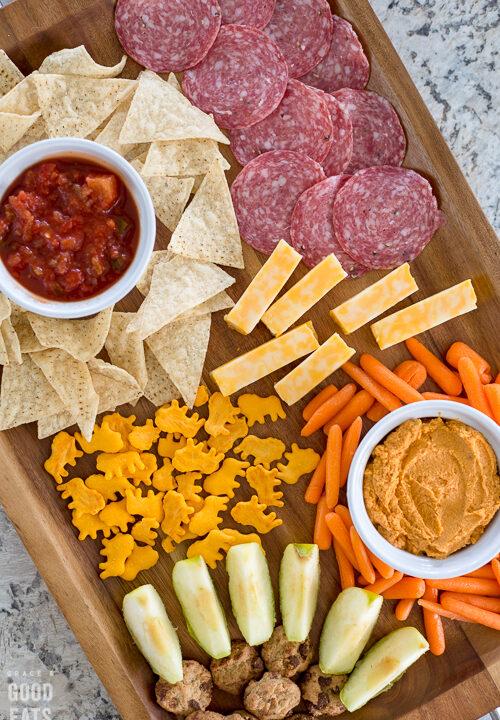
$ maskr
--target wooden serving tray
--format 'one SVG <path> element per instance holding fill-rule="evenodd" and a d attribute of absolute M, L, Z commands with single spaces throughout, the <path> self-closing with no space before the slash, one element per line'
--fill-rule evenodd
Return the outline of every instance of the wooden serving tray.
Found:
<path fill-rule="evenodd" d="M 78 542 L 67 508 L 42 466 L 49 452 L 50 440 L 38 441 L 34 424 L 0 434 L 0 499 L 40 572 L 124 720 L 168 717 L 154 701 L 154 675 L 132 642 L 120 614 L 123 595 L 140 584 L 151 581 L 159 591 L 174 623 L 178 627 L 185 657 L 207 660 L 186 630 L 170 581 L 173 562 L 184 557 L 185 545 L 169 556 L 162 553 L 158 565 L 130 584 L 119 579 L 100 580 L 97 573 L 99 542 Z M 479 309 L 423 336 L 425 344 L 441 354 L 456 339 L 465 340 L 492 361 L 498 361 L 498 326 L 500 303 L 494 292 L 500 285 L 500 253 L 497 239 L 432 118 L 388 38 L 366 0 L 338 0 L 335 10 L 355 25 L 371 61 L 372 73 L 369 88 L 380 92 L 395 105 L 408 135 L 408 152 L 405 164 L 424 174 L 433 184 L 448 221 L 411 267 L 421 290 L 412 297 L 415 301 L 471 276 L 478 296 Z M 500 648 L 498 633 L 470 625 L 464 626 L 445 620 L 447 651 L 440 659 L 427 654 L 393 689 L 354 714 L 356 718 L 369 720 L 428 719 L 472 720 L 500 705 Z M 100 63 L 116 63 L 122 53 L 113 30 L 113 0 L 17 0 L 0 11 L 0 45 L 26 74 L 36 68 L 49 52 L 83 43 Z M 315 508 L 303 502 L 304 481 L 285 489 L 286 506 L 278 512 L 284 524 L 263 539 L 274 582 L 283 549 L 290 541 L 311 541 Z M 234 356 L 270 338 L 262 325 L 247 338 L 228 329 L 220 313 L 214 317 L 206 373 Z M 336 329 L 327 311 L 380 277 L 381 273 L 371 273 L 360 280 L 345 280 L 307 316 L 313 320 L 322 342 Z M 316 642 L 327 610 L 339 591 L 336 563 L 332 551 L 323 555 L 321 595 L 312 637 Z M 294 441 L 307 445 L 299 436 L 301 403 L 288 410 L 288 420 L 257 430 L 257 434 L 280 435 L 289 445 Z M 229 292 L 236 300 L 265 259 L 245 245 L 246 270 L 234 273 L 237 281 Z M 347 338 L 359 352 L 368 351 L 381 356 L 367 326 Z M 386 603 L 376 629 L 374 640 L 397 626 L 391 603 Z M 226 609 L 229 605 L 225 572 L 222 562 L 213 575 Z M 409 356 L 401 344 L 384 352 L 382 358 L 391 367 Z M 249 389 L 262 393 L 273 392 L 273 383 L 287 372 L 283 371 Z M 152 415 L 153 407 L 144 399 L 134 410 L 140 420 Z M 230 697 L 221 695 L 215 699 L 222 710 L 235 707 Z M 135 309 L 140 299 L 137 291 L 122 304 L 124 309 Z M 408 620 L 422 630 L 421 613 L 416 608 Z M 136 77 L 139 67 L 129 60 L 127 75 Z M 232 637 L 239 637 L 237 626 L 228 611 Z M 166 246 L 168 234 L 160 229 L 158 247 Z M 312 443 L 321 450 L 323 438 L 313 438 Z M 233 165 L 231 180 L 239 168 L 228 152 Z M 296 271 L 294 282 L 305 272 L 303 267 Z"/>

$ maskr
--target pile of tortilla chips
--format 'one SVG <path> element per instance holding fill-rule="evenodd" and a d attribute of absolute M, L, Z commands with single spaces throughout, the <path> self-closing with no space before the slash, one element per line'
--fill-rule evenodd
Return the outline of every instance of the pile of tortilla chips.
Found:
<path fill-rule="evenodd" d="M 45 59 L 39 69 L 25 78 L 2 50 L 0 59 L 0 161 L 28 144 L 49 137 L 71 136 L 90 139 L 109 146 L 131 162 L 147 185 L 159 220 L 173 233 L 167 250 L 157 250 L 137 287 L 145 298 L 137 313 L 114 312 L 112 307 L 87 320 L 58 320 L 37 316 L 11 304 L 7 298 L 0 296 L 0 364 L 4 365 L 0 401 L 0 430 L 37 420 L 40 439 L 76 423 L 87 439 L 91 437 L 97 413 L 112 411 L 123 403 L 135 404 L 142 395 L 158 406 L 180 396 L 192 408 L 200 380 L 210 336 L 211 313 L 234 305 L 225 291 L 235 280 L 215 264 L 244 268 L 241 243 L 225 172 L 229 167 L 217 143 L 229 143 L 210 116 L 197 109 L 185 98 L 173 73 L 167 81 L 149 71 L 143 71 L 137 80 L 118 78 L 126 63 L 126 56 L 114 67 L 99 65 L 82 46 L 53 53 Z"/>

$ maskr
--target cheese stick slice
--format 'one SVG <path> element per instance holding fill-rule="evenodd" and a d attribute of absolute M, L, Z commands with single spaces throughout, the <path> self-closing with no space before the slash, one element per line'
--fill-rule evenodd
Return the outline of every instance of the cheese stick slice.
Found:
<path fill-rule="evenodd" d="M 347 345 L 338 334 L 334 334 L 313 353 L 275 385 L 275 389 L 282 400 L 291 405 L 298 401 L 351 358 L 356 351 Z"/>
<path fill-rule="evenodd" d="M 330 254 L 311 270 L 287 292 L 272 305 L 263 316 L 262 321 L 275 336 L 281 335 L 306 312 L 321 299 L 347 275 L 334 254 Z"/>
<path fill-rule="evenodd" d="M 345 333 L 351 333 L 383 313 L 419 289 L 411 273 L 408 263 L 405 263 L 342 304 L 330 311 L 331 317 L 335 320 Z"/>
<path fill-rule="evenodd" d="M 254 278 L 246 290 L 232 309 L 224 318 L 228 325 L 239 332 L 245 335 L 252 331 L 281 290 L 303 257 L 283 240 L 280 240 L 273 252 Z"/>
<path fill-rule="evenodd" d="M 477 300 L 471 280 L 469 279 L 395 313 L 371 325 L 372 332 L 380 348 L 385 349 L 454 318 L 477 308 Z"/>
<path fill-rule="evenodd" d="M 319 345 L 312 323 L 308 322 L 275 339 L 271 340 L 215 369 L 211 374 L 212 379 L 216 382 L 222 394 L 228 396 L 246 386 L 268 375 L 278 369 L 317 349 Z"/>

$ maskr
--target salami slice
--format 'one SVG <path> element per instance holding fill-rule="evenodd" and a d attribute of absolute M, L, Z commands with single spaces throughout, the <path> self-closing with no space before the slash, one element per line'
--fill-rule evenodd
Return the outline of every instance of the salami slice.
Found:
<path fill-rule="evenodd" d="M 262 29 L 268 24 L 274 11 L 276 0 L 219 0 L 222 13 L 222 24 L 228 24 L 247 25 Z"/>
<path fill-rule="evenodd" d="M 339 175 L 343 173 L 350 163 L 353 151 L 353 129 L 349 114 L 342 104 L 337 101 L 331 94 L 322 92 L 321 90 L 315 89 L 316 92 L 322 96 L 325 101 L 329 111 L 333 127 L 332 143 L 329 151 L 327 155 L 321 162 L 326 175 L 329 176 Z"/>
<path fill-rule="evenodd" d="M 342 103 L 349 114 L 353 128 L 353 155 L 345 172 L 352 174 L 361 169 L 378 165 L 389 165 L 398 166 L 402 163 L 406 153 L 406 137 L 399 118 L 392 105 L 386 99 L 374 92 L 345 88 L 332 94 L 338 101 Z"/>
<path fill-rule="evenodd" d="M 329 50 L 325 57 L 311 70 L 299 79 L 303 82 L 327 92 L 334 92 L 345 87 L 357 89 L 364 89 L 367 85 L 370 73 L 370 65 L 358 37 L 351 24 L 343 18 L 333 15 L 333 35 Z"/>
<path fill-rule="evenodd" d="M 229 132 L 232 151 L 239 162 L 244 165 L 262 153 L 272 150 L 288 149 L 303 153 L 319 162 L 325 158 L 331 148 L 333 139 L 333 128 L 329 110 L 324 98 L 315 90 L 296 80 L 290 80 L 283 98 L 274 112 L 258 123 L 248 128 L 237 129 Z"/>
<path fill-rule="evenodd" d="M 195 67 L 184 74 L 183 89 L 188 98 L 197 106 L 207 113 L 212 113 L 217 124 L 224 128 L 240 128 L 250 126 L 262 120 L 276 109 L 284 95 L 288 79 L 287 65 L 282 54 L 274 42 L 263 32 L 251 27 L 235 25 L 226 25 L 221 27 L 218 37 L 205 58 Z"/>
<path fill-rule="evenodd" d="M 127 54 L 139 63 L 149 69 L 158 72 L 182 71 L 199 63 L 205 56 L 216 39 L 221 23 L 221 11 L 217 0 L 170 0 L 166 3 L 155 0 L 118 0 L 115 12 L 115 26 L 118 38 Z"/>
<path fill-rule="evenodd" d="M 411 261 L 420 254 L 432 237 L 436 229 L 444 223 L 444 215 L 438 210 L 436 198 L 428 181 L 416 172 L 405 168 L 383 166 L 364 169 L 349 179 L 337 194 L 334 203 L 334 229 L 339 242 L 346 252 L 359 262 L 371 268 L 390 269 Z"/>
<path fill-rule="evenodd" d="M 240 233 L 245 241 L 257 250 L 270 255 L 280 238 L 289 241 L 291 219 L 295 203 L 304 190 L 326 178 L 320 164 L 305 155 L 292 151 L 280 150 L 266 153 L 256 158 L 246 165 L 233 183 L 231 193 Z"/>
<path fill-rule="evenodd" d="M 334 253 L 345 271 L 352 277 L 358 277 L 369 269 L 358 263 L 346 253 L 336 238 L 333 223 L 333 208 L 335 196 L 339 190 L 350 178 L 346 175 L 341 175 L 334 177 L 330 177 L 304 191 L 298 199 L 294 209 L 291 222 L 290 237 L 292 246 L 303 255 L 304 264 L 311 269 L 330 253 Z"/>
<path fill-rule="evenodd" d="M 333 26 L 331 10 L 327 0 L 276 0 L 275 10 L 265 31 L 275 42 L 283 53 L 286 60 L 291 78 L 297 78 L 311 70 L 328 52 L 332 38 Z"/>

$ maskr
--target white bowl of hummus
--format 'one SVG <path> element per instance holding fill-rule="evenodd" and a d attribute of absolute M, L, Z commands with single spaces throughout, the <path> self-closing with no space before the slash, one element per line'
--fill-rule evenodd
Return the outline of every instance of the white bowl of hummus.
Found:
<path fill-rule="evenodd" d="M 367 433 L 354 456 L 349 475 L 347 491 L 349 508 L 356 529 L 366 546 L 378 557 L 392 567 L 408 575 L 428 579 L 457 577 L 477 569 L 500 553 L 500 427 L 486 415 L 466 405 L 449 401 L 430 400 L 409 404 L 388 414 Z"/>

